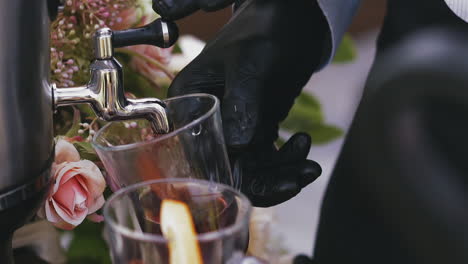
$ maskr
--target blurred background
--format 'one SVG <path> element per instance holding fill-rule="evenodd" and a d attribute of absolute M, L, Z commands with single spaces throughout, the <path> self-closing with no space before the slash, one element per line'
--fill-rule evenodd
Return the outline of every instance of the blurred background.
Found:
<path fill-rule="evenodd" d="M 346 131 L 350 125 L 360 99 L 362 90 L 374 58 L 375 50 L 375 42 L 385 15 L 386 0 L 364 0 L 349 30 L 357 49 L 357 58 L 349 63 L 331 65 L 313 76 L 305 88 L 306 91 L 316 96 L 321 102 L 327 122 L 337 126 Z M 318 161 L 323 169 L 323 174 L 317 181 L 310 185 L 292 200 L 277 207 L 276 212 L 280 231 L 284 236 L 285 244 L 292 253 L 303 253 L 310 254 L 313 250 L 321 203 L 331 173 L 345 138 L 341 138 L 325 145 L 313 146 L 308 158 Z M 182 34 L 190 34 L 205 41 L 209 41 L 229 18 L 231 13 L 230 7 L 221 11 L 213 13 L 207 13 L 201 12 L 180 21 L 179 23 Z"/>
<path fill-rule="evenodd" d="M 191 16 L 178 21 L 181 33 L 193 35 L 205 41 L 207 41 L 214 36 L 219 29 L 228 21 L 231 15 L 231 8 L 227 8 L 217 12 L 208 13 L 200 11 Z M 360 9 L 349 30 L 354 36 L 358 36 L 362 34 L 379 28 L 382 22 L 385 11 L 386 1 L 382 0 L 363 0 Z"/>

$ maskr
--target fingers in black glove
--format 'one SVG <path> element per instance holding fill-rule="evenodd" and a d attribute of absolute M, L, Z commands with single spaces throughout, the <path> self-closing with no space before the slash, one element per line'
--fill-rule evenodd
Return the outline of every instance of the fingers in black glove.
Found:
<path fill-rule="evenodd" d="M 321 168 L 319 164 L 314 161 L 307 160 L 307 156 L 311 145 L 311 138 L 306 134 L 299 133 L 290 138 L 287 143 L 278 151 L 266 151 L 263 153 L 254 152 L 247 155 L 243 154 L 237 158 L 233 155 L 235 171 L 243 174 L 234 176 L 242 178 L 241 191 L 249 197 L 255 207 L 266 207 L 273 206 L 290 199 L 295 196 L 306 186 L 320 176 L 321 172 Z"/>
<path fill-rule="evenodd" d="M 307 256 L 303 255 L 299 255 L 295 257 L 293 261 L 293 264 L 313 264 L 315 263 L 312 259 Z"/>
<path fill-rule="evenodd" d="M 311 183 L 320 176 L 322 171 L 320 166 L 316 161 L 307 160 L 311 145 L 311 138 L 308 134 L 302 133 L 297 133 L 291 137 L 279 151 L 279 156 L 280 164 L 284 163 L 285 164 L 292 162 L 299 165 L 298 167 L 294 168 L 291 172 L 297 171 L 296 177 L 296 181 L 301 189 Z"/>

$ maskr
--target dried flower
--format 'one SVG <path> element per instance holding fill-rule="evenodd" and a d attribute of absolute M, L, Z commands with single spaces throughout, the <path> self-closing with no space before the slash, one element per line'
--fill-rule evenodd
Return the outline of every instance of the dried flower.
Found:
<path fill-rule="evenodd" d="M 112 28 L 115 24 L 122 22 L 123 18 L 121 17 L 121 13 L 126 10 L 135 9 L 136 7 L 136 0 L 68 0 L 64 12 L 66 14 L 68 10 L 72 15 L 76 13 L 76 16 L 84 27 L 83 33 L 82 33 L 85 38 L 90 38 L 98 28 L 104 27 L 108 27 Z"/>
<path fill-rule="evenodd" d="M 124 22 L 129 22 L 130 18 L 129 13 L 139 13 L 140 6 L 137 0 L 67 0 L 63 10 L 52 24 L 51 29 L 51 66 L 52 80 L 57 83 L 60 87 L 67 87 L 74 86 L 77 82 L 84 83 L 88 80 L 88 67 L 89 63 L 92 59 L 92 53 L 91 38 L 96 30 L 103 27 L 112 27 L 118 24 L 122 26 Z M 136 22 L 138 17 L 134 17 Z"/>
<path fill-rule="evenodd" d="M 142 26 L 152 21 L 158 16 L 151 8 L 152 0 L 66 0 L 64 8 L 57 18 L 52 24 L 51 31 L 51 42 L 52 46 L 51 53 L 51 79 L 61 87 L 70 87 L 76 84 L 82 84 L 87 82 L 89 78 L 88 64 L 93 58 L 91 38 L 98 28 L 108 27 L 114 30 L 120 30 L 133 27 Z M 150 63 L 146 62 L 140 58 L 135 59 L 131 58 L 131 66 L 138 72 L 153 82 L 159 77 L 166 75 L 172 77 L 172 73 L 159 69 Z M 147 46 L 149 47 L 135 47 L 135 53 L 145 56 L 157 64 L 166 66 L 170 57 L 171 49 L 163 50 L 159 48 Z"/>
<path fill-rule="evenodd" d="M 64 51 L 59 51 L 55 48 L 51 48 L 51 69 L 53 76 L 53 80 L 63 87 L 67 87 L 74 86 L 73 75 L 79 71 L 79 68 L 73 59 L 68 59 L 64 57 Z"/>

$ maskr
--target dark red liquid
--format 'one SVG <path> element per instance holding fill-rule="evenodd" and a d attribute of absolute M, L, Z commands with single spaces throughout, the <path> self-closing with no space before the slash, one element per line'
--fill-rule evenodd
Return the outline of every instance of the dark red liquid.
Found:
<path fill-rule="evenodd" d="M 208 187 L 194 187 L 178 186 L 175 189 L 173 185 L 155 187 L 142 194 L 136 194 L 132 197 L 136 204 L 135 209 L 142 208 L 137 212 L 142 232 L 162 235 L 160 224 L 160 207 L 163 199 L 169 199 L 183 202 L 189 206 L 197 234 L 201 234 L 215 232 L 233 226 L 240 211 L 238 201 L 231 193 L 213 192 L 209 191 Z M 240 232 L 222 236 L 221 235 L 199 241 L 199 244 L 204 262 L 204 264 L 217 263 L 225 263 L 231 256 L 233 252 L 240 251 L 245 251 L 247 246 L 248 236 L 247 226 L 244 230 L 238 230 Z M 169 251 L 165 245 L 157 246 L 158 254 L 163 261 L 160 263 L 169 263 Z"/>
<path fill-rule="evenodd" d="M 197 198 L 191 198 L 190 200 L 184 199 L 180 200 L 189 206 L 197 234 L 212 232 L 228 227 L 234 224 L 238 211 L 238 207 L 237 202 L 234 198 L 229 200 L 225 196 L 214 194 L 213 195 Z M 152 195 L 152 197 L 147 197 L 144 199 L 151 199 L 151 204 L 153 204 L 150 209 L 145 209 L 143 213 L 143 217 L 145 232 L 162 235 L 159 223 L 160 223 L 160 206 L 162 201 L 158 196 Z"/>

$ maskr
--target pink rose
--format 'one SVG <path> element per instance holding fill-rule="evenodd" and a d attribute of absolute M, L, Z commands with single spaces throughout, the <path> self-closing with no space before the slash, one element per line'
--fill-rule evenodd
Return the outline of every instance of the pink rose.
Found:
<path fill-rule="evenodd" d="M 79 153 L 74 146 L 70 143 L 64 140 L 60 139 L 59 141 L 58 139 L 55 149 L 55 164 L 60 164 L 64 162 L 80 161 L 80 157 Z"/>
<path fill-rule="evenodd" d="M 64 140 L 58 140 L 56 147 L 56 161 L 53 165 L 52 169 L 54 184 L 44 206 L 38 214 L 54 224 L 55 226 L 66 230 L 70 230 L 82 223 L 85 218 L 89 216 L 91 220 L 99 221 L 103 218 L 92 214 L 101 208 L 105 201 L 103 195 L 106 185 L 105 180 L 100 170 L 93 162 L 86 160 L 80 160 L 78 153 L 72 144 Z"/>
<path fill-rule="evenodd" d="M 130 49 L 148 58 L 155 60 L 161 64 L 165 66 L 169 64 L 171 58 L 172 52 L 172 48 L 167 48 L 165 49 L 149 45 L 138 45 L 127 48 Z M 166 76 L 162 70 L 157 66 L 137 56 L 133 56 L 130 65 L 133 69 L 143 75 L 147 78 L 153 81 L 159 77 L 163 77 Z"/>

